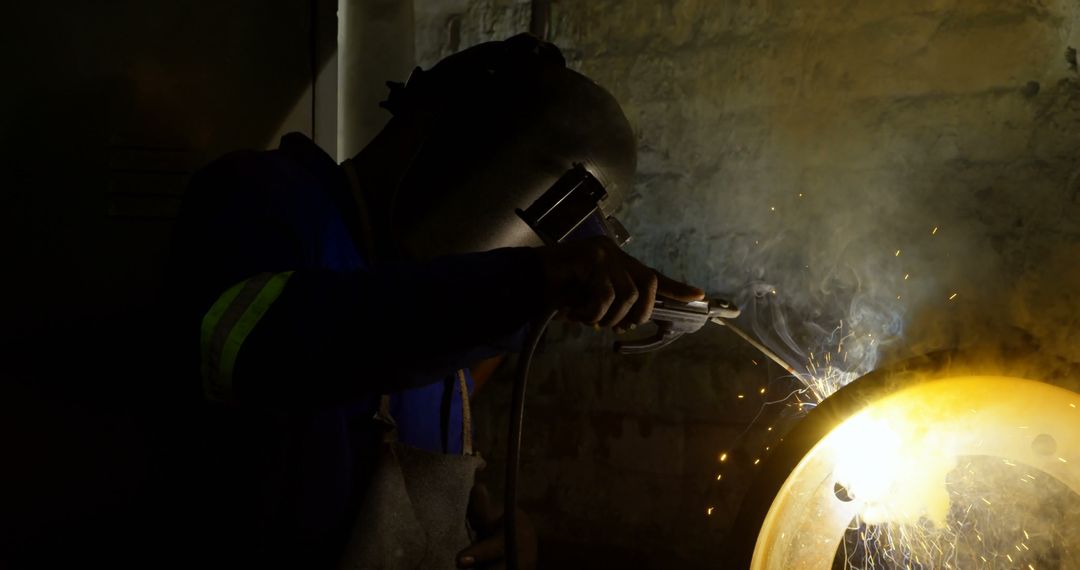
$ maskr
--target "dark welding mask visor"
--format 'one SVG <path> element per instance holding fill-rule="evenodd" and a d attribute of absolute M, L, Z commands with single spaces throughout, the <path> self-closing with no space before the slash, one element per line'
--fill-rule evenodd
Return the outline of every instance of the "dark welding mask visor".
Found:
<path fill-rule="evenodd" d="M 603 235 L 608 237 L 622 248 L 629 240 L 630 235 L 623 225 L 613 216 L 607 215 L 602 208 L 608 195 L 602 183 L 598 180 L 581 164 L 575 164 L 530 206 L 526 210 L 516 209 L 518 216 L 548 245 Z"/>

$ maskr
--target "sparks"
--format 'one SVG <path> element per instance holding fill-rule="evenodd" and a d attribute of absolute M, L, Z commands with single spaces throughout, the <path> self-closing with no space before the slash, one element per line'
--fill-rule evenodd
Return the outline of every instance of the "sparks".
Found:
<path fill-rule="evenodd" d="M 936 234 L 938 231 L 938 226 L 936 226 L 932 229 L 931 234 L 932 235 L 936 235 Z"/>
<path fill-rule="evenodd" d="M 727 460 L 728 456 L 729 455 L 725 452 L 724 452 L 720 454 L 719 458 L 719 462 L 723 463 Z"/>
<path fill-rule="evenodd" d="M 719 481 L 722 479 L 722 474 L 718 474 L 716 477 L 716 480 Z"/>
<path fill-rule="evenodd" d="M 896 250 L 895 255 L 897 257 L 899 257 L 901 250 L 897 249 L 899 250 Z"/>
<path fill-rule="evenodd" d="M 765 394 L 766 390 L 764 387 L 759 390 L 760 395 L 761 394 Z"/>
<path fill-rule="evenodd" d="M 904 280 L 908 280 L 910 276 L 910 274 L 905 274 L 904 276 Z"/>
<path fill-rule="evenodd" d="M 950 301 L 954 299 L 958 296 L 958 293 L 953 293 L 949 298 Z"/>
<path fill-rule="evenodd" d="M 754 465 L 758 465 L 760 462 L 760 458 L 756 458 L 753 463 Z"/>
<path fill-rule="evenodd" d="M 707 516 L 711 516 L 714 510 L 714 507 L 711 507 L 711 506 L 706 509 L 706 514 Z"/>

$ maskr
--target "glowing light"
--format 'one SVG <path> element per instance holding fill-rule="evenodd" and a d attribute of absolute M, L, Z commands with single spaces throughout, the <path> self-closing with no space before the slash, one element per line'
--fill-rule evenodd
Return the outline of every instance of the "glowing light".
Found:
<path fill-rule="evenodd" d="M 739 399 L 744 399 L 744 394 L 738 394 L 737 397 Z"/>
<path fill-rule="evenodd" d="M 969 540 L 982 551 L 968 551 L 973 560 L 1008 557 L 1011 563 L 1033 568 L 999 549 L 1011 547 L 1029 557 L 1039 551 L 1026 528 L 1003 544 L 1002 525 L 984 537 L 979 530 L 952 518 L 978 507 L 984 516 L 1007 517 L 1013 507 L 1030 500 L 1027 494 L 1014 495 L 996 488 L 956 486 L 954 477 L 967 477 L 987 465 L 959 459 L 974 456 L 995 457 L 1011 469 L 1039 464 L 1046 475 L 1080 493 L 1080 461 L 1072 461 L 1080 431 L 1075 402 L 1065 409 L 1052 403 L 1076 401 L 1075 394 L 1059 387 L 1013 378 L 989 377 L 962 377 L 918 384 L 871 403 L 839 424 L 810 451 L 788 477 L 766 517 L 755 548 L 752 570 L 785 570 L 789 568 L 827 568 L 838 552 L 837 546 L 854 521 L 859 526 L 865 549 L 867 568 L 894 567 L 877 561 L 915 561 L 919 567 L 969 567 L 957 563 L 945 540 Z M 1032 447 L 1033 434 L 1051 433 L 1058 442 L 1060 456 L 1049 462 Z M 1020 479 L 1028 485 L 1038 480 L 1027 472 Z"/>
<path fill-rule="evenodd" d="M 709 506 L 706 510 L 706 514 L 707 516 L 711 516 L 713 512 L 714 508 L 714 507 Z"/>
<path fill-rule="evenodd" d="M 905 519 L 916 520 L 924 511 L 931 510 L 944 517 L 944 507 L 931 508 L 922 499 L 929 490 L 929 482 L 904 489 L 902 483 L 921 479 L 920 474 L 930 470 L 951 467 L 951 462 L 943 457 L 931 459 L 936 462 L 944 462 L 939 466 L 929 465 L 929 462 L 913 462 L 903 459 L 914 451 L 912 447 L 921 443 L 914 434 L 905 432 L 904 418 L 868 413 L 861 413 L 847 421 L 830 436 L 834 457 L 834 474 L 836 481 L 868 507 L 862 514 L 869 523 L 880 522 L 886 514 L 893 517 L 902 513 Z M 935 499 L 944 498 L 935 492 Z"/>
<path fill-rule="evenodd" d="M 723 463 L 727 460 L 728 456 L 729 455 L 725 452 L 724 452 L 720 454 L 719 458 L 719 462 Z"/>
<path fill-rule="evenodd" d="M 936 235 L 936 234 L 938 231 L 938 226 L 936 226 L 932 229 L 931 234 L 932 235 Z"/>
<path fill-rule="evenodd" d="M 766 389 L 764 387 L 759 390 L 760 395 L 761 394 L 765 394 L 766 393 Z"/>
<path fill-rule="evenodd" d="M 776 208 L 774 207 L 770 207 L 770 211 L 776 212 Z"/>
<path fill-rule="evenodd" d="M 948 300 L 950 300 L 950 301 L 954 299 L 958 296 L 958 293 L 952 293 Z"/>
<path fill-rule="evenodd" d="M 720 481 L 722 478 L 722 474 L 718 474 L 716 478 L 717 481 Z"/>
<path fill-rule="evenodd" d="M 758 465 L 760 462 L 760 458 L 756 458 L 753 463 L 753 465 Z"/>
<path fill-rule="evenodd" d="M 896 250 L 895 255 L 897 257 L 899 257 L 901 250 L 897 249 L 899 250 Z"/>
<path fill-rule="evenodd" d="M 904 280 L 908 280 L 910 276 L 910 274 L 905 274 L 904 276 Z"/>

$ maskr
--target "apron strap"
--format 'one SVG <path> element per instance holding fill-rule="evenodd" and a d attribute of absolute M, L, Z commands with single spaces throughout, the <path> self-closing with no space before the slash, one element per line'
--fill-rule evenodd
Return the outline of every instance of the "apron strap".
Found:
<path fill-rule="evenodd" d="M 470 397 L 464 369 L 457 370 L 457 376 L 462 402 L 462 445 L 463 455 L 473 455 L 472 434 L 472 427 L 470 401 Z"/>
<path fill-rule="evenodd" d="M 469 391 L 464 368 L 456 372 L 462 404 L 462 455 L 474 455 L 472 436 L 471 407 L 469 397 Z M 380 397 L 379 407 L 375 419 L 391 427 L 391 431 L 396 433 L 396 424 L 390 412 L 390 394 L 385 394 Z"/>

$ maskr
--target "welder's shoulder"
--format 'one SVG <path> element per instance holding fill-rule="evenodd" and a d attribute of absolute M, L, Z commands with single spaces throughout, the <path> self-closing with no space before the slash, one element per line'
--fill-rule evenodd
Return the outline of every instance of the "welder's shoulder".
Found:
<path fill-rule="evenodd" d="M 325 202 L 328 194 L 326 187 L 340 182 L 341 173 L 335 161 L 301 133 L 290 133 L 283 138 L 279 149 L 258 151 L 247 150 L 231 152 L 215 160 L 192 176 L 184 199 L 189 208 L 206 209 L 219 209 L 231 204 L 241 204 L 247 208 L 256 205 L 263 205 L 272 211 L 277 206 L 291 208 L 298 202 L 310 207 Z"/>
<path fill-rule="evenodd" d="M 252 197 L 266 197 L 276 190 L 289 189 L 297 185 L 288 183 L 295 181 L 296 166 L 290 164 L 292 158 L 279 150 L 254 151 L 245 150 L 232 152 L 215 160 L 194 174 L 190 180 L 185 198 L 193 200 L 200 199 L 223 199 L 243 196 Z"/>

